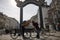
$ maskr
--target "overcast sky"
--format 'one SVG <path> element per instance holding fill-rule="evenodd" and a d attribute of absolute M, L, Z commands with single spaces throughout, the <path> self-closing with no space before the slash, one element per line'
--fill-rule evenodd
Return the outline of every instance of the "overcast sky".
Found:
<path fill-rule="evenodd" d="M 7 15 L 7 16 L 12 17 L 19 21 L 20 16 L 19 13 L 20 15 L 20 10 L 16 5 L 15 1 L 13 0 L 0 0 L 0 12 L 2 12 Z M 24 12 L 23 16 L 24 14 L 23 18 L 24 20 L 28 20 L 29 19 L 34 15 L 37 13 L 38 9 L 38 7 L 32 4 L 27 5 L 25 8 L 24 6 L 23 14 Z M 51 0 L 45 0 L 49 3 L 47 4 L 50 4 Z"/>

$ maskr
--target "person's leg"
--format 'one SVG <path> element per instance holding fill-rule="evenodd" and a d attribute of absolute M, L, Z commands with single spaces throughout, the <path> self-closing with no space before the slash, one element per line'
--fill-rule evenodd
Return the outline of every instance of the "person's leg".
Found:
<path fill-rule="evenodd" d="M 22 33 L 21 33 L 24 39 L 24 30 L 25 30 L 23 26 L 22 31 Z"/>
<path fill-rule="evenodd" d="M 40 38 L 39 34 L 39 30 L 37 30 L 37 38 L 39 39 Z"/>
<path fill-rule="evenodd" d="M 24 31 L 23 29 L 22 35 L 24 38 Z"/>

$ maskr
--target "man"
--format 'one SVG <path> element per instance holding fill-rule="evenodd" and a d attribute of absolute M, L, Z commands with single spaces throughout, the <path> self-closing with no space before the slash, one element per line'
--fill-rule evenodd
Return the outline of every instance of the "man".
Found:
<path fill-rule="evenodd" d="M 32 23 L 35 28 L 37 32 L 37 38 L 40 38 L 39 33 L 40 29 L 38 25 L 39 24 L 33 21 L 32 22 Z"/>

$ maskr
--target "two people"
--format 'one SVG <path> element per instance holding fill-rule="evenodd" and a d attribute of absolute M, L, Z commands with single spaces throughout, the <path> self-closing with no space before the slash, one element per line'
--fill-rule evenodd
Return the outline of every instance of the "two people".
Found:
<path fill-rule="evenodd" d="M 37 34 L 37 38 L 40 38 L 39 34 L 40 30 L 40 29 L 37 22 L 31 21 L 33 22 L 31 22 L 34 27 L 36 30 Z M 22 25 L 22 34 L 24 38 L 24 32 L 25 28 L 24 27 L 26 26 Z M 27 21 L 25 21 L 21 24 L 23 24 Z"/>

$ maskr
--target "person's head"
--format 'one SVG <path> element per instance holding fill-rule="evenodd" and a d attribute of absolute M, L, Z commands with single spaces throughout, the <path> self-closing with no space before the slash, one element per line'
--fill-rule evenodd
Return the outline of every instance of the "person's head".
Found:
<path fill-rule="evenodd" d="M 32 20 L 32 24 L 35 25 L 33 26 L 38 25 L 38 23 L 33 21 Z"/>
<path fill-rule="evenodd" d="M 33 20 L 32 23 L 35 23 Z"/>
<path fill-rule="evenodd" d="M 26 22 L 27 21 L 23 21 L 22 24 L 23 27 L 24 25 Z"/>

